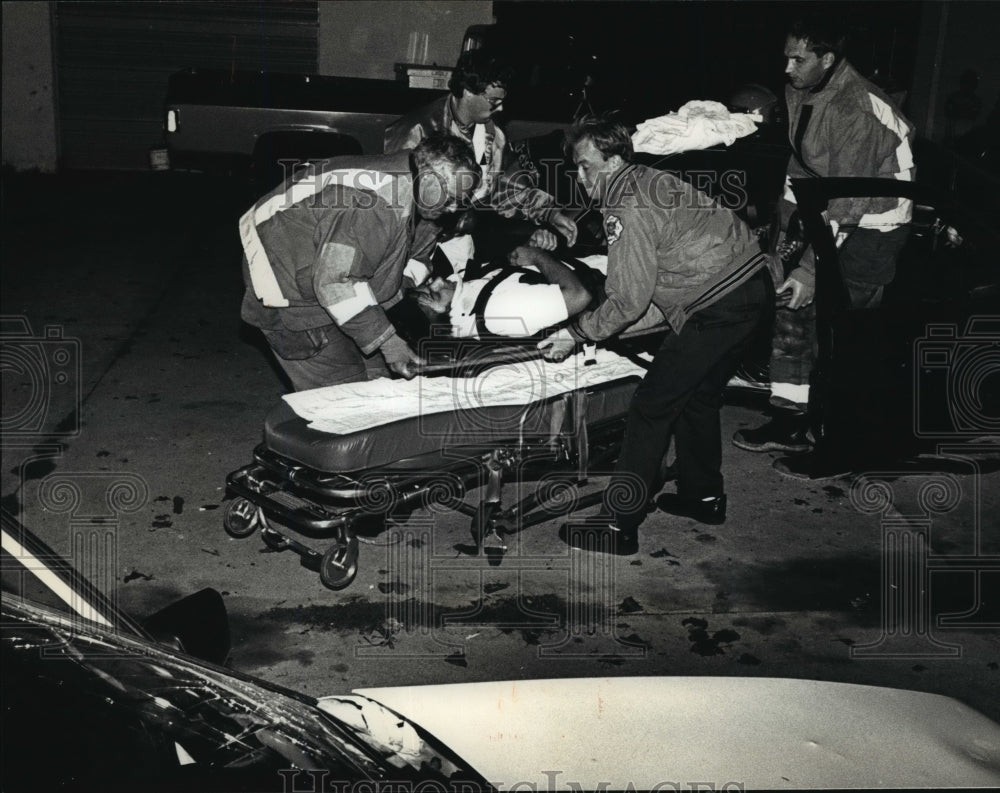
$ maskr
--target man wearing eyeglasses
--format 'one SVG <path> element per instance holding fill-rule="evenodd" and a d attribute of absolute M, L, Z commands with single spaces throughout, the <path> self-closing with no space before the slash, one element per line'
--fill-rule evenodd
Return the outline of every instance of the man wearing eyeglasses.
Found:
<path fill-rule="evenodd" d="M 533 186 L 526 175 L 509 176 L 503 170 L 514 158 L 503 132 L 492 117 L 503 109 L 511 70 L 486 50 L 473 50 L 462 54 L 449 81 L 449 93 L 437 100 L 404 116 L 388 127 L 385 134 L 384 151 L 388 153 L 412 148 L 432 132 L 445 132 L 459 137 L 472 145 L 482 172 L 482 181 L 472 200 L 479 205 L 487 204 L 503 216 L 509 218 L 519 214 L 541 225 L 547 224 L 564 236 L 571 247 L 576 241 L 577 229 L 573 219 L 556 205 L 553 196 Z M 556 247 L 557 240 L 551 232 L 541 229 L 532 237 L 533 244 L 549 249 Z"/>
<path fill-rule="evenodd" d="M 413 151 L 388 156 L 331 158 L 318 170 L 298 172 L 256 203 L 240 218 L 239 229 L 244 251 L 243 271 L 246 290 L 240 316 L 249 324 L 261 329 L 278 362 L 296 391 L 386 376 L 389 372 L 410 379 L 422 361 L 396 332 L 385 312 L 402 298 L 405 265 L 412 246 L 416 218 L 433 221 L 466 205 L 482 178 L 470 145 L 454 136 L 437 134 L 424 139 Z"/>

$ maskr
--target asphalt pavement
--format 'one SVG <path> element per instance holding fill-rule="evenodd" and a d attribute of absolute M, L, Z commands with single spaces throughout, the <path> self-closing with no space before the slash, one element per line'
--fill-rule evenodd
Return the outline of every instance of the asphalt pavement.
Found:
<path fill-rule="evenodd" d="M 314 696 L 373 686 L 575 676 L 706 675 L 809 678 L 928 691 L 958 698 L 1000 722 L 1000 518 L 1000 457 L 995 446 L 964 446 L 914 465 L 815 480 L 788 478 L 771 468 L 776 454 L 750 454 L 724 444 L 729 520 L 718 527 L 656 513 L 643 525 L 638 556 L 612 559 L 570 552 L 558 537 L 558 519 L 511 534 L 509 551 L 499 566 L 467 553 L 470 519 L 452 511 L 420 509 L 362 537 L 360 571 L 351 587 L 332 592 L 290 552 L 273 552 L 257 538 L 234 540 L 222 530 L 226 474 L 250 461 L 267 413 L 284 388 L 257 337 L 238 319 L 242 290 L 236 220 L 248 200 L 237 182 L 198 173 L 4 175 L 2 306 L 4 321 L 2 506 L 89 574 L 123 608 L 140 617 L 205 586 L 222 592 L 231 618 L 233 667 Z M 723 437 L 760 422 L 759 398 L 733 400 L 723 411 Z"/>

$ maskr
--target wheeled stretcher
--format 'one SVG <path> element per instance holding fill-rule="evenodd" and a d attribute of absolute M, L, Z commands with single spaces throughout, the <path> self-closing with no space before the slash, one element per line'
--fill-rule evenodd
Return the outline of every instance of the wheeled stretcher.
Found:
<path fill-rule="evenodd" d="M 289 395 L 265 417 L 264 440 L 254 451 L 253 462 L 229 474 L 224 526 L 230 536 L 242 538 L 259 532 L 264 543 L 275 550 L 295 550 L 330 589 L 342 589 L 354 581 L 359 565 L 358 528 L 377 529 L 390 515 L 423 506 L 452 509 L 469 516 L 476 554 L 503 555 L 505 525 L 523 528 L 599 503 L 601 491 L 572 499 L 560 498 L 552 484 L 581 485 L 591 467 L 606 467 L 617 457 L 630 400 L 644 372 L 643 359 L 601 350 L 589 366 L 582 352 L 559 365 L 541 360 L 535 350 L 517 349 L 474 355 L 461 361 L 443 360 L 453 354 L 422 350 L 430 363 L 425 374 L 410 381 L 384 379 Z M 543 476 L 550 487 L 536 487 L 514 503 L 504 503 L 504 483 Z M 309 539 L 330 541 L 324 551 L 311 547 Z"/>

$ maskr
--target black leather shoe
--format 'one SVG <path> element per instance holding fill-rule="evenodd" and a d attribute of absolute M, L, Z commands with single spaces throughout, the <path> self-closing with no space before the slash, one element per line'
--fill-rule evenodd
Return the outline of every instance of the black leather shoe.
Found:
<path fill-rule="evenodd" d="M 812 447 L 808 434 L 808 418 L 800 414 L 791 414 L 787 416 L 779 415 L 759 428 L 739 430 L 733 435 L 732 442 L 736 447 L 754 452 L 780 451 L 790 453 L 801 453 L 809 451 Z"/>
<path fill-rule="evenodd" d="M 638 553 L 638 538 L 637 529 L 625 530 L 606 520 L 592 520 L 567 523 L 560 527 L 559 537 L 566 543 L 572 547 L 585 551 L 623 556 L 630 556 Z"/>
<path fill-rule="evenodd" d="M 691 518 L 705 524 L 716 525 L 724 523 L 726 519 L 726 496 L 723 495 L 706 500 L 693 499 L 680 496 L 674 493 L 664 493 L 657 498 L 657 506 L 661 511 L 674 515 Z"/>

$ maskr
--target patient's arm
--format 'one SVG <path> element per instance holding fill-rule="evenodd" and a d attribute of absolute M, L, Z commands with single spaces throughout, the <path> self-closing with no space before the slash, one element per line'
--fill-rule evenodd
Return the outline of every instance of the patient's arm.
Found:
<path fill-rule="evenodd" d="M 572 317 L 587 307 L 592 297 L 577 276 L 573 269 L 559 261 L 548 252 L 532 246 L 521 246 L 512 251 L 509 258 L 511 264 L 517 266 L 535 266 L 548 282 L 559 286 L 563 298 L 566 305 L 568 316 Z"/>

